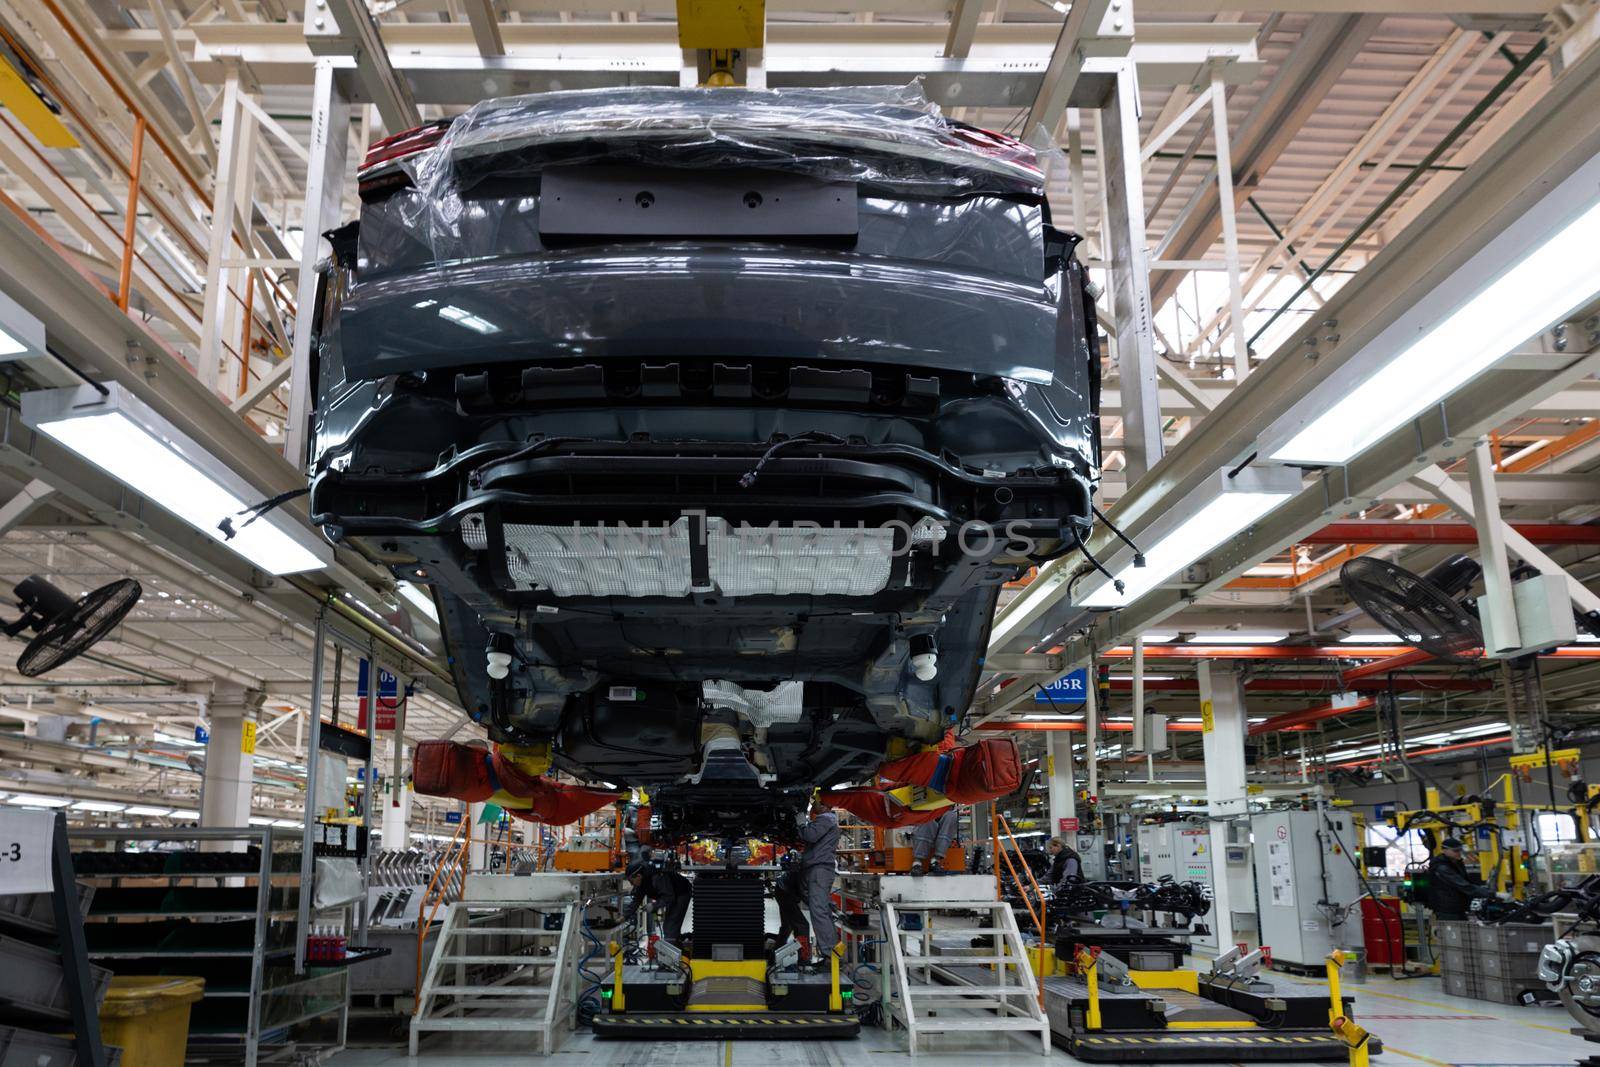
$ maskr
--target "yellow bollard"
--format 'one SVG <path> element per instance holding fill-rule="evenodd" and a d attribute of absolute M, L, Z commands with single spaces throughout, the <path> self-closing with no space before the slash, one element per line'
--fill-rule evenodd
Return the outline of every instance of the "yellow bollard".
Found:
<path fill-rule="evenodd" d="M 829 1011 L 837 1013 L 843 1011 L 843 1004 L 840 983 L 840 969 L 839 964 L 843 949 L 842 943 L 836 943 L 830 955 L 830 972 L 831 982 L 829 1000 Z"/>
<path fill-rule="evenodd" d="M 624 961 L 622 946 L 613 940 L 609 945 L 614 957 L 613 993 L 611 999 L 611 1012 L 618 1013 L 625 1011 L 625 996 L 623 979 Z"/>
<path fill-rule="evenodd" d="M 1327 972 L 1331 1003 L 1329 1019 L 1330 1030 L 1348 1046 L 1350 1067 L 1369 1067 L 1368 1032 L 1345 1015 L 1340 980 L 1340 969 L 1345 958 L 1341 951 L 1336 950 L 1327 957 Z"/>
<path fill-rule="evenodd" d="M 1082 952 L 1077 960 L 1080 969 L 1085 975 L 1088 994 L 1088 1005 L 1085 1020 L 1087 1030 L 1096 1031 L 1102 1029 L 1102 1020 L 1098 982 L 1098 958 L 1087 952 Z"/>

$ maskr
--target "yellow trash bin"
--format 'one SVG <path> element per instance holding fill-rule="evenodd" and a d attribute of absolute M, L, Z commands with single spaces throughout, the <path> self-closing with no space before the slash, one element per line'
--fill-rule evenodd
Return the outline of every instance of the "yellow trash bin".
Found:
<path fill-rule="evenodd" d="M 191 1005 L 203 998 L 204 980 L 197 977 L 147 976 L 115 976 L 99 1013 L 103 1044 L 122 1048 L 120 1067 L 180 1067 L 184 1063 L 189 1030 Z"/>

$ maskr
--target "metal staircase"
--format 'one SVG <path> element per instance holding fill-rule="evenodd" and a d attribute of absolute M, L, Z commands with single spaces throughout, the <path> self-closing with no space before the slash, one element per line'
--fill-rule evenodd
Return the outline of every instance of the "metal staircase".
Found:
<path fill-rule="evenodd" d="M 428 1031 L 523 1031 L 539 1035 L 539 1054 L 551 1055 L 574 1019 L 577 994 L 577 959 L 585 906 L 583 876 L 550 874 L 526 876 L 469 875 L 461 899 L 448 905 L 433 954 L 424 975 L 410 1027 L 409 1054 L 416 1057 L 421 1033 Z"/>
<path fill-rule="evenodd" d="M 898 1025 L 907 1031 L 909 1054 L 916 1056 L 923 1035 L 962 1031 L 1036 1033 L 1044 1056 L 1051 1052 L 1051 1031 L 1041 1003 L 1041 994 L 1010 905 L 994 900 L 993 881 L 981 876 L 954 876 L 945 878 L 885 878 L 880 908 L 888 954 L 890 1000 L 884 1019 L 891 1030 Z M 916 929 L 902 929 L 907 915 L 920 916 Z"/>

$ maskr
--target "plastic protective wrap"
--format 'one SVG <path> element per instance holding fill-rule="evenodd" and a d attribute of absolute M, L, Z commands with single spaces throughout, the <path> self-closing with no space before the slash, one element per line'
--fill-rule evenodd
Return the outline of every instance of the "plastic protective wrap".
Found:
<path fill-rule="evenodd" d="M 523 96 L 480 103 L 453 121 L 434 148 L 364 169 L 361 221 L 338 232 L 319 338 L 318 454 L 342 448 L 374 418 L 423 418 L 415 403 L 393 404 L 395 376 L 510 363 L 670 364 L 679 360 L 801 360 L 818 367 L 902 366 L 1006 379 L 1008 402 L 1050 442 L 1097 467 L 1097 361 L 1082 269 L 1049 222 L 1038 155 L 1025 144 L 946 120 L 915 86 L 898 89 L 750 90 L 613 89 Z M 634 167 L 641 176 L 691 173 L 711 184 L 730 175 L 798 174 L 798 181 L 854 184 L 851 233 L 833 238 L 734 236 L 699 230 L 573 237 L 545 228 L 546 167 L 579 177 Z M 961 444 L 929 440 L 977 460 L 972 444 L 993 436 L 954 407 L 939 417 Z M 414 429 L 381 440 L 434 452 L 456 442 Z M 531 424 L 560 415 L 533 403 L 515 433 L 576 433 Z M 1001 447 L 991 467 L 1037 463 Z"/>
<path fill-rule="evenodd" d="M 634 165 L 697 168 L 760 166 L 836 181 L 866 182 L 899 191 L 944 195 L 979 190 L 1021 193 L 1040 191 L 1043 179 L 1036 152 L 1021 142 L 946 119 L 915 83 L 898 88 L 855 87 L 775 90 L 725 89 L 614 88 L 534 94 L 481 101 L 453 121 L 436 150 L 414 156 L 402 163 L 417 187 L 435 197 L 470 191 L 480 180 L 535 175 L 547 166 L 626 162 Z"/>

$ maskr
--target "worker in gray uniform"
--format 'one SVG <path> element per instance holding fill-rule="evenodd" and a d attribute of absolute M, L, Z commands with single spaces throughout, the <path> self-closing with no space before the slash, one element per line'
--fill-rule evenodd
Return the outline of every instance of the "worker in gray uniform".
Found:
<path fill-rule="evenodd" d="M 943 869 L 943 860 L 956 839 L 958 823 L 958 808 L 952 804 L 934 818 L 915 827 L 911 836 L 913 860 L 910 870 L 911 876 L 920 876 L 927 872 L 940 873 Z"/>
<path fill-rule="evenodd" d="M 836 853 L 840 831 L 837 815 L 820 796 L 811 805 L 809 816 L 800 816 L 799 841 L 803 848 L 800 870 L 800 880 L 810 917 L 812 949 L 817 963 L 827 961 L 839 939 L 831 911 L 831 895 L 836 873 Z"/>

